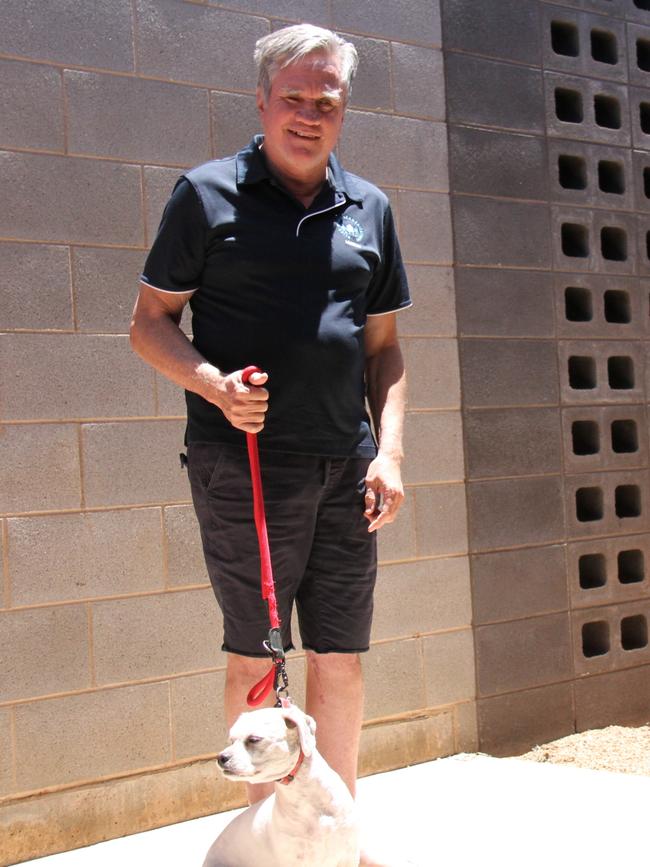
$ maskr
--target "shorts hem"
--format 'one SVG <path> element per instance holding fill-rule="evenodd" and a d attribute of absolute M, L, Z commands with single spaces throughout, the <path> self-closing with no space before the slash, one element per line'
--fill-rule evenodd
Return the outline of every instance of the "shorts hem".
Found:
<path fill-rule="evenodd" d="M 224 652 L 239 656 L 251 658 L 269 659 L 271 662 L 270 653 L 261 651 L 259 652 L 252 652 L 232 649 L 225 644 L 222 644 L 221 649 Z M 287 653 L 296 649 L 293 643 L 283 649 L 286 654 Z"/>
<path fill-rule="evenodd" d="M 369 645 L 362 648 L 349 649 L 345 647 L 341 649 L 337 648 L 319 649 L 308 644 L 303 643 L 302 648 L 306 651 L 310 651 L 319 655 L 323 655 L 331 653 L 348 654 L 352 655 L 365 653 L 369 651 Z"/>

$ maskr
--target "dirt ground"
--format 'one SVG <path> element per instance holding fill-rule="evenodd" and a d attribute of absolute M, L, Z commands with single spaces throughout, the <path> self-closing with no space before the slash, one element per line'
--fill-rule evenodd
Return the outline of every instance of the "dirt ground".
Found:
<path fill-rule="evenodd" d="M 571 735 L 549 743 L 535 747 L 527 753 L 515 758 L 541 762 L 547 762 L 572 765 L 578 767 L 650 776 L 650 724 L 639 727 L 610 726 L 602 729 L 597 729 Z"/>

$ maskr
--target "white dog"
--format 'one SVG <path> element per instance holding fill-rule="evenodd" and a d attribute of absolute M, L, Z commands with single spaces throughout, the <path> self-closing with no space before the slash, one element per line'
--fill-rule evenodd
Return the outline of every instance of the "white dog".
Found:
<path fill-rule="evenodd" d="M 359 867 L 359 835 L 354 801 L 346 785 L 315 749 L 315 721 L 292 704 L 282 708 L 264 709 L 242 714 L 230 730 L 230 745 L 218 756 L 218 764 L 228 779 L 253 783 L 276 782 L 274 793 L 241 813 L 226 827 L 208 851 L 203 867 Z"/>

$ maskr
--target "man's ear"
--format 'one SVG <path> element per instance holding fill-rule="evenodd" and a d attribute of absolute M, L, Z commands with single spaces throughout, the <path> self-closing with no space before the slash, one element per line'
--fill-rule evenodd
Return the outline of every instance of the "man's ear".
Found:
<path fill-rule="evenodd" d="M 315 720 L 302 712 L 299 708 L 294 705 L 290 705 L 282 709 L 282 714 L 288 727 L 297 727 L 301 748 L 306 758 L 311 756 L 315 747 L 315 738 L 316 724 Z"/>
<path fill-rule="evenodd" d="M 263 114 L 265 106 L 264 94 L 262 88 L 258 86 L 256 89 L 256 103 L 259 113 Z"/>

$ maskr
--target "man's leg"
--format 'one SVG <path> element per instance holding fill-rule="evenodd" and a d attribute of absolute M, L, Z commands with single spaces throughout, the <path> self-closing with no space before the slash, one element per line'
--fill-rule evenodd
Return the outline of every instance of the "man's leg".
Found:
<path fill-rule="evenodd" d="M 240 714 L 251 709 L 247 704 L 246 698 L 250 688 L 258 682 L 269 670 L 269 658 L 259 658 L 249 657 L 228 653 L 224 698 L 226 721 L 229 730 Z M 247 793 L 249 804 L 253 804 L 273 793 L 274 783 L 267 784 L 247 784 Z M 262 706 L 272 706 L 276 695 L 272 692 L 269 697 Z"/>
<path fill-rule="evenodd" d="M 358 756 L 364 697 L 361 663 L 358 654 L 322 653 L 307 652 L 306 712 L 317 721 L 317 748 L 331 767 L 339 773 L 354 796 L 356 789 Z"/>

